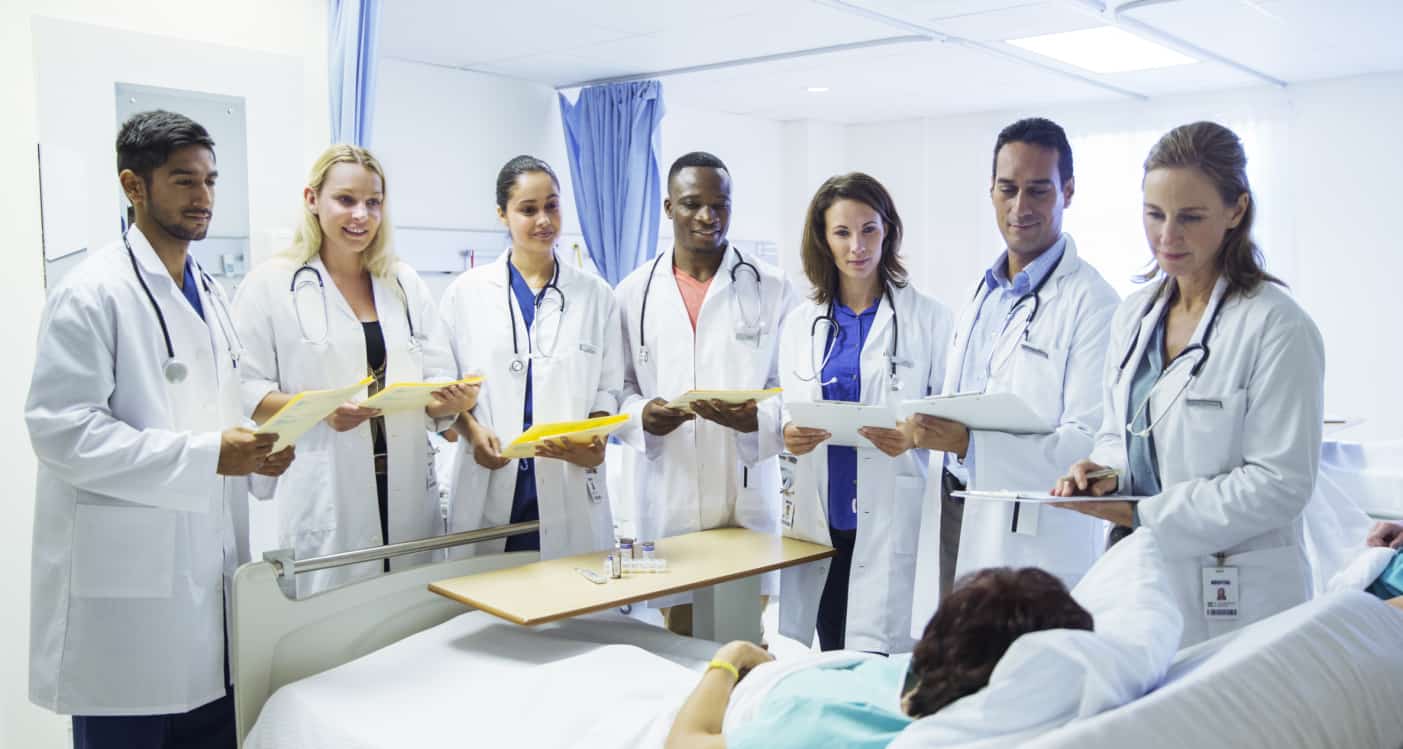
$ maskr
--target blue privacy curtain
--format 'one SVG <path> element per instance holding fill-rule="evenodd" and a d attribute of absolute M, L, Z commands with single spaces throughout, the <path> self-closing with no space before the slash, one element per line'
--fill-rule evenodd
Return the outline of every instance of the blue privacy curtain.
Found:
<path fill-rule="evenodd" d="M 374 103 L 378 30 L 380 19 L 380 0 L 332 0 L 329 4 L 329 67 L 331 142 L 352 144 L 366 147 L 370 146 Z"/>
<path fill-rule="evenodd" d="M 588 87 L 582 90 L 574 106 L 562 93 L 559 99 L 579 222 L 588 248 L 602 276 L 614 285 L 655 252 L 662 209 L 662 187 L 659 173 L 660 125 L 664 113 L 661 82 L 649 80 Z"/>

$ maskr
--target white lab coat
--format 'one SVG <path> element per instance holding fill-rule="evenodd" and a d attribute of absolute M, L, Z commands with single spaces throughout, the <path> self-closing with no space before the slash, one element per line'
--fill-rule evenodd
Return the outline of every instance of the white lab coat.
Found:
<path fill-rule="evenodd" d="M 1109 322 L 1120 298 L 1092 266 L 1079 258 L 1074 240 L 1066 234 L 1063 257 L 1040 291 L 1041 301 L 1025 342 L 1015 349 L 1009 362 L 991 376 L 985 392 L 1016 392 L 1054 429 L 1044 435 L 1017 435 L 985 430 L 970 430 L 970 445 L 973 456 L 970 489 L 1047 491 L 1074 461 L 1088 454 L 1101 421 L 1101 370 L 1106 350 Z M 1104 522 L 1077 512 L 1025 504 L 1019 508 L 1021 524 L 1029 522 L 1026 513 L 1036 513 L 1035 535 L 1012 532 L 1013 502 L 965 502 L 955 578 L 980 569 L 999 566 L 1037 566 L 1057 576 L 1071 589 L 1104 549 Z M 926 497 L 912 623 L 917 637 L 938 604 L 940 488 L 934 481 Z M 946 368 L 943 392 L 955 393 L 979 306 L 989 292 L 981 280 L 978 293 L 962 310 Z M 1022 327 L 1017 318 L 1004 335 L 1020 335 Z"/>
<path fill-rule="evenodd" d="M 1153 530 L 1168 560 L 1173 594 L 1184 616 L 1183 647 L 1241 628 L 1306 600 L 1311 592 L 1310 566 L 1304 550 L 1302 513 L 1312 493 L 1319 461 L 1323 422 L 1324 347 L 1315 323 L 1280 286 L 1266 282 L 1250 294 L 1224 297 L 1227 281 L 1221 278 L 1190 342 L 1198 344 L 1217 304 L 1224 306 L 1207 342 L 1210 357 L 1177 404 L 1167 403 L 1188 377 L 1190 367 L 1182 365 L 1167 372 L 1149 407 L 1154 419 L 1165 413 L 1153 432 L 1162 493 L 1138 503 L 1141 525 Z M 1124 473 L 1128 461 L 1124 429 L 1135 406 L 1128 406 L 1130 383 L 1168 296 L 1161 297 L 1147 314 L 1142 314 L 1158 283 L 1127 298 L 1115 314 L 1104 372 L 1105 418 L 1090 459 Z M 1226 553 L 1225 565 L 1239 568 L 1239 616 L 1234 621 L 1208 620 L 1204 613 L 1201 569 L 1217 564 L 1214 553 Z M 1119 365 L 1138 329 L 1139 339 L 1121 377 Z"/>
<path fill-rule="evenodd" d="M 443 526 L 427 431 L 447 427 L 451 418 L 436 424 L 421 411 L 384 415 L 388 466 L 389 540 L 382 539 L 369 422 L 347 432 L 336 432 L 323 421 L 297 440 L 295 461 L 270 492 L 261 490 L 267 481 L 254 482 L 260 498 L 272 497 L 278 507 L 278 543 L 294 550 L 299 559 L 439 535 Z M 235 302 L 235 323 L 246 348 L 243 370 L 243 403 L 248 414 L 272 391 L 292 393 L 347 386 L 368 374 L 363 326 L 318 256 L 308 262 L 323 278 L 327 313 L 324 328 L 320 305 L 304 302 L 303 317 L 312 341 L 305 340 L 290 290 L 297 264 L 279 255 L 254 268 L 239 288 Z M 411 267 L 401 262 L 394 268 L 407 300 L 420 350 L 410 346 L 409 323 L 396 279 L 372 278 L 375 306 L 387 348 L 386 383 L 449 380 L 456 374 L 444 331 L 428 287 Z M 298 597 L 380 573 L 384 563 L 377 561 L 297 575 Z M 432 561 L 432 554 L 417 554 L 391 559 L 392 570 Z M 299 292 L 315 301 L 315 292 Z"/>
<path fill-rule="evenodd" d="M 622 358 L 617 305 L 611 287 L 599 276 L 561 260 L 557 284 L 564 299 L 564 313 L 552 356 L 531 360 L 533 424 L 580 420 L 597 411 L 616 413 L 622 380 Z M 460 374 L 481 373 L 487 377 L 473 417 L 496 433 L 504 447 L 522 433 L 526 375 L 509 371 L 513 360 L 512 309 L 515 313 L 517 348 L 525 356 L 529 339 L 525 319 L 508 284 L 508 255 L 504 252 L 495 262 L 464 272 L 449 286 L 440 304 Z M 547 559 L 610 548 L 613 541 L 613 522 L 603 469 L 588 470 L 561 460 L 536 459 L 535 474 L 540 520 L 541 557 Z M 506 525 L 510 518 L 519 465 L 516 459 L 498 470 L 489 470 L 476 463 L 469 439 L 458 440 L 457 466 L 450 509 L 451 532 Z M 502 552 L 505 539 L 464 547 L 469 554 Z"/>
<path fill-rule="evenodd" d="M 736 250 L 729 246 L 705 295 L 694 334 L 673 273 L 673 250 L 660 256 L 647 298 L 646 330 L 640 333 L 640 315 L 652 262 L 644 263 L 619 284 L 616 291 L 621 310 L 625 360 L 622 411 L 631 415 L 628 427 L 617 434 L 640 453 L 635 476 L 635 526 L 640 539 L 651 540 L 718 527 L 739 526 L 770 533 L 779 532 L 779 471 L 777 457 L 783 448 L 780 398 L 760 402 L 757 432 L 743 434 L 698 417 L 665 436 L 648 435 L 641 427 L 643 406 L 655 396 L 670 400 L 692 389 L 759 389 L 779 386 L 778 343 L 782 319 L 795 302 L 792 286 L 778 269 L 754 257 L 743 258 L 759 270 L 759 311 L 749 308 L 755 292 L 751 273 L 743 267 L 737 274 L 737 283 L 747 288 L 733 289 L 731 273 L 740 261 Z M 737 337 L 744 323 L 759 324 L 758 338 Z M 767 595 L 774 592 L 775 577 L 768 575 L 762 586 Z M 648 346 L 648 361 L 640 362 L 640 344 Z M 732 297 L 736 293 L 747 294 L 743 303 Z M 660 545 L 658 554 L 666 558 L 666 547 Z M 654 605 L 671 605 L 677 601 L 658 601 Z M 758 320 L 741 320 L 746 315 L 756 315 Z"/>
<path fill-rule="evenodd" d="M 247 556 L 247 479 L 216 475 L 223 429 L 244 425 L 236 374 L 221 319 L 228 313 L 221 300 L 212 299 L 196 277 L 206 322 L 200 319 L 140 231 L 133 226 L 128 236 L 142 274 L 166 319 L 175 356 L 190 369 L 183 383 L 169 385 L 162 374 L 167 352 L 160 325 L 121 241 L 97 250 L 53 290 L 46 305 L 25 416 L 38 461 L 31 590 L 30 698 L 35 704 L 67 715 L 143 715 L 185 712 L 224 695 L 224 609 L 229 575 Z"/>
<path fill-rule="evenodd" d="M 894 458 L 869 445 L 857 448 L 857 531 L 849 582 L 845 637 L 846 649 L 892 653 L 912 650 L 910 618 L 918 533 L 931 453 L 918 447 Z M 892 391 L 889 358 L 893 333 L 892 304 L 880 302 L 860 356 L 862 404 L 886 404 L 894 409 L 903 401 L 940 392 L 954 318 L 944 305 L 909 286 L 893 290 L 892 302 L 897 309 L 897 378 L 903 388 Z M 792 470 L 792 481 L 782 500 L 793 505 L 782 510 L 784 534 L 825 545 L 831 544 L 828 519 L 828 449 L 823 443 L 805 456 L 781 456 L 783 470 Z M 827 313 L 827 306 L 806 300 L 787 315 L 781 337 L 781 374 L 786 403 L 822 400 L 821 377 L 807 382 L 825 342 L 811 337 L 814 321 Z M 819 603 L 832 560 L 823 560 L 781 571 L 780 633 L 807 644 L 813 640 Z"/>

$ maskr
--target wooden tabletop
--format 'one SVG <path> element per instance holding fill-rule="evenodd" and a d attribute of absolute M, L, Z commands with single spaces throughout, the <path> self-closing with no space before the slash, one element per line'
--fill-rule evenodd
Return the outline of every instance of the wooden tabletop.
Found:
<path fill-rule="evenodd" d="M 429 585 L 430 591 L 487 612 L 513 623 L 531 626 L 699 588 L 830 557 L 835 553 L 834 548 L 740 528 L 721 528 L 657 540 L 656 556 L 667 560 L 667 571 L 660 573 L 635 573 L 600 584 L 592 583 L 576 571 L 577 567 L 602 573 L 606 551 L 595 552 L 439 581 Z"/>

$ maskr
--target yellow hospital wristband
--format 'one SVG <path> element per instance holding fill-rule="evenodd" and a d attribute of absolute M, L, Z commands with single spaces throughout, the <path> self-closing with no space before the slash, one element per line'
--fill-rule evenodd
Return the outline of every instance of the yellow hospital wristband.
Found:
<path fill-rule="evenodd" d="M 714 668 L 720 669 L 731 674 L 736 682 L 741 678 L 737 667 L 730 663 L 719 659 L 712 659 L 708 665 L 708 670 Z"/>

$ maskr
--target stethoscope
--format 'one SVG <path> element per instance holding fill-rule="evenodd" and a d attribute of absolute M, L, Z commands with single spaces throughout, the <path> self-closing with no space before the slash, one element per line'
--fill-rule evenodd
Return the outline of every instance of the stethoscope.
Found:
<path fill-rule="evenodd" d="M 999 340 L 991 354 L 989 370 L 990 374 L 1001 371 L 1019 344 L 1031 347 L 1029 343 L 1030 330 L 1040 309 L 1041 301 L 1040 291 L 1051 280 L 1065 255 L 1065 250 L 1037 283 L 1030 290 L 1019 296 L 1007 314 L 1000 332 Z M 1021 333 L 1010 338 L 1007 334 L 1016 313 L 1030 303 L 1029 313 L 1023 322 Z M 993 290 L 985 291 L 987 284 L 982 278 L 976 286 L 972 301 L 980 300 L 981 293 L 990 294 Z M 968 340 L 962 352 L 962 370 L 964 357 L 968 354 Z M 1005 346 L 1004 341 L 1010 341 Z"/>
<path fill-rule="evenodd" d="M 557 314 L 556 335 L 552 340 L 550 352 L 541 351 L 532 338 L 528 330 L 528 353 L 543 358 L 548 358 L 553 355 L 563 320 L 565 305 L 565 297 L 558 284 L 560 265 L 558 258 L 554 258 L 554 268 L 551 279 L 535 297 L 534 306 L 536 311 L 535 320 L 532 326 L 533 331 L 541 330 L 540 313 L 548 293 L 554 291 L 559 301 L 559 309 Z M 507 306 L 510 314 L 513 345 L 513 357 L 509 365 L 509 371 L 515 375 L 523 375 L 527 369 L 527 360 L 520 352 L 517 331 L 517 321 L 511 279 L 511 250 L 507 251 L 506 284 Z"/>
<path fill-rule="evenodd" d="M 1126 430 L 1131 435 L 1142 438 L 1150 435 L 1154 428 L 1183 397 L 1189 385 L 1198 378 L 1210 355 L 1208 341 L 1215 327 L 1224 305 L 1220 296 L 1211 314 L 1199 342 L 1190 344 L 1183 349 L 1163 368 L 1143 400 L 1126 423 Z M 1198 358 L 1190 368 L 1189 375 L 1157 418 L 1150 418 L 1144 430 L 1134 428 L 1134 424 L 1147 410 L 1155 392 L 1167 373 L 1181 361 L 1187 361 L 1187 356 L 1198 353 Z M 1115 382 L 1119 383 L 1130 360 L 1137 347 L 1143 322 L 1153 309 L 1170 281 L 1166 281 L 1142 309 L 1141 320 L 1119 365 Z M 1166 304 L 1173 303 L 1171 298 Z"/>
<path fill-rule="evenodd" d="M 289 288 L 303 343 L 322 344 L 328 340 L 329 330 L 329 317 L 326 291 L 323 276 L 317 268 L 309 264 L 304 264 L 293 273 Z M 319 294 L 321 305 L 323 325 L 320 339 L 314 338 L 308 334 L 301 305 L 296 302 L 303 289 L 315 289 Z M 396 275 L 395 279 L 403 307 L 410 336 L 409 347 L 411 351 L 418 351 L 422 344 L 414 324 L 406 290 L 400 278 Z M 311 273 L 310 277 L 305 277 L 303 273 Z"/>
<path fill-rule="evenodd" d="M 830 297 L 825 314 L 816 318 L 811 322 L 810 335 L 811 366 L 814 374 L 805 377 L 796 370 L 794 374 L 805 382 L 817 382 L 821 386 L 830 385 L 837 381 L 837 377 L 821 380 L 823 370 L 829 362 L 843 331 L 836 317 L 834 298 Z M 889 370 L 889 389 L 894 392 L 900 391 L 903 386 L 897 374 L 899 337 L 899 319 L 890 287 L 883 284 L 883 295 L 892 311 L 892 337 L 887 355 Z M 821 326 L 827 326 L 829 332 L 824 335 L 825 339 L 822 357 L 818 362 L 814 361 L 815 343 Z"/>
<path fill-rule="evenodd" d="M 730 269 L 732 304 L 738 307 L 740 312 L 736 333 L 737 339 L 754 341 L 758 345 L 762 327 L 760 318 L 761 280 L 758 268 L 744 259 L 739 250 L 731 246 L 736 255 L 737 261 Z M 639 331 L 640 343 L 638 357 L 640 363 L 647 364 L 650 358 L 649 349 L 645 339 L 646 331 L 646 313 L 651 286 L 659 263 L 666 255 L 658 255 L 652 264 L 645 285 L 641 306 Z M 747 269 L 754 279 L 755 299 L 755 315 L 753 320 L 747 319 L 744 306 L 739 300 L 739 293 L 736 289 L 737 283 L 737 274 L 742 268 Z"/>
<path fill-rule="evenodd" d="M 176 357 L 171 336 L 162 310 L 139 268 L 135 255 L 127 235 L 127 230 L 123 230 L 122 238 L 136 277 L 157 316 L 167 353 L 167 358 L 162 367 L 164 379 L 171 384 L 179 384 L 187 378 L 189 371 L 188 366 Z M 237 369 L 242 348 L 221 290 L 196 261 L 195 266 L 206 294 L 214 304 L 216 320 L 224 337 L 233 369 Z"/>

